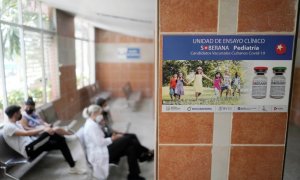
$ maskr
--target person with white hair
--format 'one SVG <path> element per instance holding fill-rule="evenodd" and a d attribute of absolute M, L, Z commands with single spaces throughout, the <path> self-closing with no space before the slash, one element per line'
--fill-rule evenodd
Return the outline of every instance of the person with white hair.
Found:
<path fill-rule="evenodd" d="M 98 98 L 96 101 L 96 105 L 98 105 L 103 109 L 102 113 L 105 123 L 104 127 L 103 125 L 102 128 L 103 133 L 104 131 L 105 137 L 111 137 L 113 133 L 114 134 L 119 134 L 123 137 L 120 138 L 129 138 L 132 142 L 136 144 L 139 162 L 143 162 L 147 161 L 149 162 L 153 161 L 154 157 L 154 150 L 151 150 L 141 144 L 136 134 L 132 133 L 125 132 L 120 132 L 113 129 L 112 126 L 113 122 L 112 117 L 110 112 L 110 108 L 106 100 L 102 98 Z"/>
<path fill-rule="evenodd" d="M 136 145 L 131 142 L 129 138 L 121 138 L 121 135 L 117 134 L 114 134 L 110 137 L 105 138 L 104 132 L 102 131 L 102 127 L 105 123 L 102 113 L 102 108 L 97 105 L 91 105 L 83 110 L 83 116 L 86 120 L 84 127 L 83 134 L 87 156 L 88 161 L 92 165 L 93 173 L 94 178 L 98 179 L 103 180 L 107 178 L 109 173 L 109 162 L 115 162 L 123 156 L 127 156 L 127 158 L 129 169 L 129 173 L 127 177 L 128 180 L 142 180 L 146 179 L 140 176 L 139 177 L 140 172 L 139 163 L 138 165 L 137 149 Z"/>

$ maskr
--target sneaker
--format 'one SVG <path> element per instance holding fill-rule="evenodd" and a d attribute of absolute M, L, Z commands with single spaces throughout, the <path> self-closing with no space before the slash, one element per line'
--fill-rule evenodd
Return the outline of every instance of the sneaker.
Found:
<path fill-rule="evenodd" d="M 69 171 L 70 174 L 85 174 L 86 172 L 86 170 L 84 169 L 80 169 L 76 166 L 72 167 L 71 167 Z"/>

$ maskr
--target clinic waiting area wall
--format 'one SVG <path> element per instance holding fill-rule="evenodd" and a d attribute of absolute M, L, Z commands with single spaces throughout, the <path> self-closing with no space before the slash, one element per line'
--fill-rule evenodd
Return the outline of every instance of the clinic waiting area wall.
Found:
<path fill-rule="evenodd" d="M 229 34 L 233 35 L 244 34 L 280 34 L 295 35 L 298 0 L 292 0 L 284 1 L 276 0 L 230 0 L 226 1 L 210 0 L 201 0 L 192 2 L 176 0 L 160 0 L 159 4 L 158 49 L 159 53 L 158 76 L 159 85 L 158 94 L 158 121 L 157 125 L 158 135 L 158 147 L 157 170 L 158 179 L 168 180 L 175 179 L 206 180 L 213 179 L 224 180 L 228 179 L 232 180 L 275 179 L 281 179 L 282 175 L 284 160 L 286 131 L 288 119 L 288 113 L 170 113 L 162 112 L 162 84 L 162 35 L 167 34 L 176 34 L 180 33 L 193 34 Z"/>
<path fill-rule="evenodd" d="M 153 97 L 154 81 L 154 44 L 153 40 L 138 38 L 100 29 L 96 29 L 95 33 L 96 41 L 96 72 L 95 70 L 96 81 L 99 85 L 101 90 L 112 92 L 112 97 L 125 97 L 122 88 L 129 81 L 133 89 L 141 91 L 144 97 Z M 71 119 L 75 114 L 80 112 L 89 102 L 89 99 L 87 87 L 77 90 L 76 85 L 75 47 L 74 28 L 74 16 L 59 10 L 57 12 L 58 50 L 58 55 L 60 67 L 60 88 L 61 98 L 53 103 L 56 109 L 60 118 L 64 120 Z M 141 52 L 140 58 L 131 61 L 120 59 L 115 55 L 119 48 L 123 48 L 130 47 L 140 48 Z"/>
<path fill-rule="evenodd" d="M 112 92 L 114 97 L 125 97 L 121 87 L 123 87 L 125 83 L 130 82 L 131 85 L 134 91 L 135 90 L 141 91 L 143 96 L 148 98 L 154 96 L 154 57 L 155 59 L 154 50 L 154 42 L 152 39 L 148 39 L 136 37 L 129 36 L 114 32 L 104 30 L 100 29 L 96 29 L 96 79 L 100 84 L 100 88 L 104 90 Z M 140 54 L 139 57 L 132 59 L 120 57 L 119 51 L 128 48 L 135 48 L 140 50 Z"/>
<path fill-rule="evenodd" d="M 76 82 L 76 77 L 75 68 L 76 70 L 75 61 L 75 41 L 74 34 L 75 36 L 74 29 L 74 16 L 59 10 L 58 9 L 56 14 L 57 18 L 57 31 L 58 37 L 57 41 L 58 47 L 58 56 L 60 67 L 59 65 L 60 79 L 60 98 L 53 102 L 54 105 L 60 119 L 64 120 L 68 120 L 72 118 L 84 108 L 89 102 L 88 94 L 86 88 L 83 88 L 77 91 Z"/>

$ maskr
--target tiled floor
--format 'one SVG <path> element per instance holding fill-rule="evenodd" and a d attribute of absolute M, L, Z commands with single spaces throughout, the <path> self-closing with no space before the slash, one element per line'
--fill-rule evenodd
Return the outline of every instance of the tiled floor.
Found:
<path fill-rule="evenodd" d="M 141 108 L 136 112 L 132 112 L 126 105 L 125 99 L 118 99 L 110 103 L 113 114 L 112 114 L 114 122 L 114 129 L 121 131 L 125 131 L 127 123 L 131 122 L 129 132 L 137 134 L 138 137 L 142 143 L 142 144 L 151 149 L 154 149 L 155 145 L 155 136 L 154 105 L 152 99 L 145 99 L 141 105 Z M 55 151 L 50 153 L 44 158 L 28 172 L 22 180 L 75 180 L 83 180 L 92 179 L 89 170 L 89 173 L 85 175 L 72 175 L 68 174 L 68 166 L 58 151 Z M 126 158 L 122 158 L 120 162 L 119 167 L 110 167 L 110 174 L 108 180 L 125 180 L 128 173 L 128 168 Z M 148 180 L 154 179 L 154 162 L 149 163 L 145 162 L 140 164 L 141 172 L 141 176 L 145 177 Z M 77 161 L 80 166 L 85 167 L 85 160 L 81 150 L 76 142 L 70 141 L 69 145 L 73 150 L 72 154 Z M 83 122 L 82 118 L 78 115 L 77 119 L 80 123 L 76 126 L 77 130 Z"/>
<path fill-rule="evenodd" d="M 146 146 L 152 149 L 155 147 L 155 136 L 154 107 L 152 99 L 148 99 L 143 102 L 140 110 L 136 112 L 133 112 L 127 107 L 124 99 L 119 99 L 111 102 L 111 107 L 114 113 L 112 114 L 114 122 L 114 128 L 121 131 L 125 130 L 128 123 L 131 122 L 131 126 L 129 132 L 137 134 L 141 142 Z M 86 180 L 91 179 L 90 173 L 85 175 L 72 175 L 68 174 L 68 166 L 58 151 L 55 151 L 50 153 L 26 174 L 22 180 Z M 300 180 L 300 127 L 290 124 L 289 127 L 284 175 L 284 180 Z M 125 180 L 127 175 L 128 169 L 126 160 L 124 157 L 120 162 L 119 167 L 112 167 L 110 170 L 110 175 L 108 180 Z M 140 163 L 142 173 L 140 174 L 148 180 L 154 180 L 154 162 L 151 163 Z M 77 143 L 78 142 L 70 141 L 69 144 L 73 151 L 73 155 L 77 160 L 79 165 L 84 167 L 85 166 L 83 153 Z M 75 128 L 78 129 L 84 122 L 79 113 L 77 118 L 79 121 Z"/>

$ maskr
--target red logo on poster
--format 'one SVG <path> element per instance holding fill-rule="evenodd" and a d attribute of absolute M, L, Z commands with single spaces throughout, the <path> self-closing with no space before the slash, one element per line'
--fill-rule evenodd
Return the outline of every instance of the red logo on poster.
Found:
<path fill-rule="evenodd" d="M 282 43 L 281 43 L 277 45 L 276 46 L 275 48 L 276 54 L 281 55 L 285 54 L 287 49 L 286 45 Z"/>
<path fill-rule="evenodd" d="M 208 50 L 208 46 L 204 46 L 204 50 Z"/>

